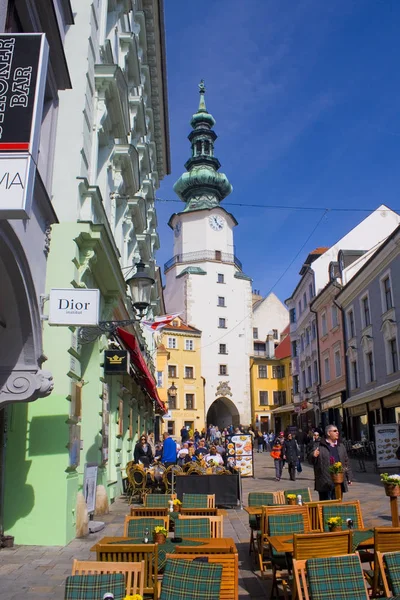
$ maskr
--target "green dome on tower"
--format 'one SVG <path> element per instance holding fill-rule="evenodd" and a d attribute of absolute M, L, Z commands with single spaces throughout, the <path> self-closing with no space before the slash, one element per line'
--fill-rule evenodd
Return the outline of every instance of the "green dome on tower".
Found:
<path fill-rule="evenodd" d="M 218 206 L 221 201 L 232 192 L 232 187 L 226 175 L 218 172 L 221 165 L 219 161 L 214 155 L 214 142 L 218 137 L 212 129 L 216 122 L 212 115 L 207 111 L 205 101 L 205 87 L 203 79 L 199 85 L 200 98 L 198 111 L 192 116 L 191 123 L 192 130 L 188 137 L 192 148 L 192 156 L 185 164 L 186 170 L 174 185 L 174 190 L 177 194 L 186 204 L 185 212 Z"/>

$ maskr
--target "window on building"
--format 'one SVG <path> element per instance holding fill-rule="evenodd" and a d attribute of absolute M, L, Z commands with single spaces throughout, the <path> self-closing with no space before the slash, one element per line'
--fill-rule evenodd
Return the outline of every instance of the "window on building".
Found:
<path fill-rule="evenodd" d="M 306 382 L 306 373 L 304 369 L 301 374 L 302 376 L 302 388 L 303 390 L 307 387 Z"/>
<path fill-rule="evenodd" d="M 292 357 L 296 357 L 297 355 L 297 342 L 296 340 L 291 342 L 291 346 L 292 352 L 291 351 Z"/>
<path fill-rule="evenodd" d="M 201 155 L 202 151 L 202 145 L 201 141 L 197 141 L 196 144 L 196 153 L 197 155 Z"/>
<path fill-rule="evenodd" d="M 267 369 L 267 365 L 258 365 L 258 378 L 267 378 L 268 376 Z"/>
<path fill-rule="evenodd" d="M 392 338 L 389 342 L 390 360 L 391 372 L 393 373 L 398 371 L 399 369 L 398 359 L 397 346 L 397 340 L 396 338 Z"/>
<path fill-rule="evenodd" d="M 312 386 L 312 371 L 311 366 L 310 364 L 307 368 L 307 386 L 310 387 Z"/>
<path fill-rule="evenodd" d="M 253 328 L 253 339 L 256 339 L 257 341 L 258 337 L 258 328 Z"/>
<path fill-rule="evenodd" d="M 318 383 L 319 379 L 318 366 L 318 364 L 316 360 L 313 363 L 313 369 L 314 379 L 314 383 Z"/>
<path fill-rule="evenodd" d="M 273 335 L 273 339 L 276 340 L 278 340 L 278 331 L 277 329 L 273 329 L 272 331 Z"/>
<path fill-rule="evenodd" d="M 224 318 L 219 318 L 218 323 L 219 323 L 218 326 L 220 328 L 226 328 L 226 319 Z"/>
<path fill-rule="evenodd" d="M 321 316 L 321 330 L 322 336 L 328 335 L 327 334 L 327 319 L 325 311 Z"/>
<path fill-rule="evenodd" d="M 257 356 L 266 356 L 266 344 L 262 342 L 253 342 L 254 355 Z"/>
<path fill-rule="evenodd" d="M 224 283 L 224 274 L 218 273 L 217 278 L 217 282 L 220 283 Z"/>
<path fill-rule="evenodd" d="M 277 366 L 272 366 L 272 378 L 277 379 L 284 378 L 285 374 L 285 369 L 284 365 L 275 365 Z"/>
<path fill-rule="evenodd" d="M 373 354 L 372 352 L 368 352 L 367 354 L 366 352 L 367 375 L 368 380 L 367 383 L 371 383 L 375 380 L 374 367 Z"/>
<path fill-rule="evenodd" d="M 289 312 L 290 323 L 296 323 L 296 310 L 295 308 L 291 308 Z"/>
<path fill-rule="evenodd" d="M 299 392 L 299 379 L 298 375 L 294 375 L 293 378 L 293 392 L 294 394 L 298 394 Z"/>
<path fill-rule="evenodd" d="M 356 334 L 355 327 L 354 314 L 353 310 L 349 310 L 347 315 L 348 325 L 348 339 L 354 338 Z"/>
<path fill-rule="evenodd" d="M 303 297 L 303 309 L 304 311 L 307 307 L 307 297 L 306 292 L 304 292 Z"/>
<path fill-rule="evenodd" d="M 384 298 L 384 312 L 393 308 L 392 292 L 391 288 L 391 284 L 390 277 L 388 276 L 383 279 L 382 283 Z"/>
<path fill-rule="evenodd" d="M 333 305 L 331 311 L 332 325 L 332 329 L 338 326 L 338 307 L 335 305 Z"/>
<path fill-rule="evenodd" d="M 219 296 L 218 297 L 218 305 L 219 307 L 223 307 L 227 306 L 225 304 L 225 297 Z"/>
<path fill-rule="evenodd" d="M 162 388 L 163 386 L 163 371 L 157 371 L 157 386 L 158 388 Z"/>
<path fill-rule="evenodd" d="M 177 320 L 173 320 L 175 321 L 172 321 L 172 327 L 179 327 L 179 322 Z"/>
<path fill-rule="evenodd" d="M 284 391 L 274 391 L 273 394 L 273 404 L 276 405 L 280 406 L 285 404 L 286 402 L 286 392 Z"/>
<path fill-rule="evenodd" d="M 300 351 L 303 352 L 304 352 L 305 347 L 304 340 L 304 334 L 301 334 L 300 339 Z"/>
<path fill-rule="evenodd" d="M 309 294 L 310 300 L 314 297 L 313 286 L 313 285 L 311 282 L 309 285 Z"/>
<path fill-rule="evenodd" d="M 210 150 L 209 146 L 210 146 L 208 141 L 205 141 L 204 144 L 204 153 L 205 155 L 209 155 Z"/>
<path fill-rule="evenodd" d="M 219 354 L 227 354 L 227 345 L 225 344 L 219 344 Z"/>
<path fill-rule="evenodd" d="M 168 365 L 168 378 L 172 378 L 173 379 L 178 377 L 177 372 L 177 366 L 175 365 Z"/>
<path fill-rule="evenodd" d="M 167 424 L 168 422 L 167 426 L 168 434 L 172 436 L 175 435 L 175 422 L 173 421 L 168 421 Z"/>
<path fill-rule="evenodd" d="M 341 362 L 341 355 L 339 350 L 337 350 L 334 355 L 335 363 L 335 375 L 336 377 L 340 377 L 342 373 Z"/>
<path fill-rule="evenodd" d="M 365 296 L 362 300 L 362 307 L 363 317 L 364 327 L 368 327 L 371 323 L 370 316 L 370 312 L 369 301 L 368 296 Z"/>
<path fill-rule="evenodd" d="M 221 261 L 222 259 L 222 252 L 219 250 L 215 250 L 215 260 L 217 261 Z"/>
<path fill-rule="evenodd" d="M 171 349 L 175 349 L 178 347 L 177 342 L 177 338 L 173 337 L 168 337 L 168 348 Z"/>
<path fill-rule="evenodd" d="M 298 311 L 299 317 L 302 313 L 302 305 L 300 300 L 298 303 Z"/>
<path fill-rule="evenodd" d="M 308 327 L 306 328 L 305 339 L 305 343 L 306 347 L 309 346 L 310 342 L 310 328 Z"/>
<path fill-rule="evenodd" d="M 352 389 L 356 389 L 359 387 L 358 370 L 357 361 L 352 361 L 351 364 L 351 377 Z"/>
<path fill-rule="evenodd" d="M 263 406 L 269 405 L 268 404 L 268 391 L 259 391 L 259 404 Z"/>
<path fill-rule="evenodd" d="M 167 398 L 168 404 L 168 409 L 171 410 L 175 410 L 177 407 L 177 396 L 170 396 L 168 392 Z"/>
<path fill-rule="evenodd" d="M 190 339 L 185 339 L 185 350 L 189 351 L 193 351 L 194 349 L 194 340 Z"/>
<path fill-rule="evenodd" d="M 190 393 L 186 393 L 185 396 L 185 408 L 188 409 L 193 410 L 194 408 L 194 394 Z"/>
<path fill-rule="evenodd" d="M 194 377 L 194 368 L 191 366 L 185 366 L 185 378 L 189 379 L 193 379 Z"/>
<path fill-rule="evenodd" d="M 325 382 L 329 382 L 330 380 L 330 369 L 329 358 L 325 358 L 324 361 L 324 372 Z"/>
<path fill-rule="evenodd" d="M 316 322 L 314 321 L 313 320 L 311 326 L 312 336 L 312 340 L 315 340 L 316 338 Z"/>
<path fill-rule="evenodd" d="M 219 375 L 224 375 L 222 376 L 228 375 L 228 369 L 226 364 L 220 364 L 219 367 Z"/>

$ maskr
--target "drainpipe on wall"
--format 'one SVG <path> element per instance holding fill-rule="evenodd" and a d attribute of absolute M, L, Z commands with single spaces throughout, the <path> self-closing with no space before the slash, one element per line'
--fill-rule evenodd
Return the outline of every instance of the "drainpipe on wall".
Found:
<path fill-rule="evenodd" d="M 316 316 L 316 328 L 317 350 L 317 358 L 318 376 L 318 380 L 316 385 L 317 393 L 317 401 L 316 401 L 318 412 L 319 419 L 321 422 L 321 401 L 320 394 L 321 370 L 320 366 L 321 366 L 320 354 L 319 333 L 319 327 L 317 315 L 317 312 L 311 308 L 311 303 L 310 306 L 310 312 Z M 318 423 L 318 427 L 321 425 Z"/>
<path fill-rule="evenodd" d="M 0 542 L 4 536 L 4 509 L 5 487 L 5 469 L 6 459 L 5 461 L 6 453 L 7 429 L 7 410 L 7 408 L 0 409 Z"/>

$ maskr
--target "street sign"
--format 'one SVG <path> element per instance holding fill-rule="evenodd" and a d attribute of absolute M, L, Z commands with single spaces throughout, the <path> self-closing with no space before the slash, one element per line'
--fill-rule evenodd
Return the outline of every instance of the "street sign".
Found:
<path fill-rule="evenodd" d="M 50 325 L 97 326 L 99 319 L 99 309 L 100 293 L 98 289 L 81 289 L 72 288 L 68 289 L 51 289 L 49 297 L 49 317 L 48 321 Z"/>

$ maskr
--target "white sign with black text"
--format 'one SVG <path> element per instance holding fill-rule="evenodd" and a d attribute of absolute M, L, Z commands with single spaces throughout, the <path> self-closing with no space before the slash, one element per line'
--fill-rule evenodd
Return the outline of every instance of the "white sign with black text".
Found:
<path fill-rule="evenodd" d="M 51 325 L 97 326 L 99 321 L 99 309 L 100 293 L 98 289 L 79 289 L 72 288 L 68 289 L 51 289 L 49 299 L 49 317 L 48 322 Z"/>
<path fill-rule="evenodd" d="M 0 154 L 0 215 L 5 218 L 12 219 L 24 219 L 29 218 L 30 213 L 36 168 L 33 159 L 28 155 Z"/>

